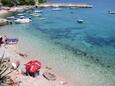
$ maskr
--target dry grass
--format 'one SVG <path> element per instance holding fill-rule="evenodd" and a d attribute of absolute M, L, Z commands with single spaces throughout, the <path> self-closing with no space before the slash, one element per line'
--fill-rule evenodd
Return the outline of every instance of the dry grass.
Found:
<path fill-rule="evenodd" d="M 4 54 L 3 54 L 0 60 L 0 86 L 19 86 L 19 83 L 13 81 L 10 76 L 7 76 L 15 70 L 11 70 L 10 60 L 5 58 L 4 59 Z M 4 51 L 4 53 L 5 53 L 5 52 Z"/>

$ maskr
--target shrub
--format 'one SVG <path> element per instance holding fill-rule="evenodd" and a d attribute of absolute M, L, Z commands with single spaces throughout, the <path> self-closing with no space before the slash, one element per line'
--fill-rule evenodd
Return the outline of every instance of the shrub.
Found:
<path fill-rule="evenodd" d="M 10 71 L 9 72 L 10 68 L 9 64 L 10 65 L 9 59 L 4 59 L 4 53 L 3 55 L 0 59 L 0 86 L 17 86 L 13 84 L 15 84 L 13 80 L 12 80 L 10 76 L 7 75 L 9 74 L 14 71 Z"/>
<path fill-rule="evenodd" d="M 19 0 L 19 4 L 22 5 L 34 5 L 35 3 L 35 1 L 33 0 Z"/>
<path fill-rule="evenodd" d="M 9 7 L 14 6 L 13 2 L 10 0 L 1 0 L 1 3 L 5 6 L 11 6 Z"/>

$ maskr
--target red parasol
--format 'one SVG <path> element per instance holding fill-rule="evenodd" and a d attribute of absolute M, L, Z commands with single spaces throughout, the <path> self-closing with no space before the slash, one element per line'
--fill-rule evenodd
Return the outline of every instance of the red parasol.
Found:
<path fill-rule="evenodd" d="M 27 63 L 25 65 L 26 70 L 30 73 L 34 73 L 38 71 L 41 67 L 41 62 L 40 62 L 37 60 L 34 60 L 30 61 Z"/>

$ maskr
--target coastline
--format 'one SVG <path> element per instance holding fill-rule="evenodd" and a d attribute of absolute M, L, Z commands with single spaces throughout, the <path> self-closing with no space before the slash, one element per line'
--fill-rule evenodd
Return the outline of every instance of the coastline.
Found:
<path fill-rule="evenodd" d="M 15 55 L 16 54 L 16 56 L 15 57 L 13 56 L 14 58 L 13 59 L 17 60 L 18 58 L 15 59 L 15 57 L 19 57 L 19 59 L 21 59 L 20 61 L 21 61 L 22 64 L 24 64 L 26 61 L 28 61 L 29 59 L 32 59 L 32 58 L 28 58 L 32 56 L 28 56 L 27 59 L 22 57 L 21 57 L 17 54 L 17 52 L 22 52 L 22 51 L 18 51 L 18 50 L 21 50 L 18 48 L 15 49 L 16 46 L 14 45 L 13 46 L 10 46 L 8 47 L 8 51 L 12 51 L 10 54 L 12 53 L 12 56 L 14 54 Z M 79 73 L 77 73 L 77 77 L 82 77 L 81 79 L 78 79 L 78 81 L 76 81 L 78 83 L 78 86 L 83 86 L 83 84 L 81 85 L 79 83 L 82 83 L 82 79 L 83 77 L 79 75 L 83 73 L 81 73 L 78 71 Z M 24 77 L 21 75 L 20 74 L 17 74 L 17 72 L 14 75 L 17 75 L 17 77 L 25 81 L 28 81 L 26 80 L 27 79 L 27 77 Z M 35 80 L 36 82 L 39 81 L 39 79 L 38 79 L 39 77 L 37 79 L 33 79 L 33 78 L 29 77 L 29 80 L 31 80 L 28 82 L 30 84 L 32 83 L 32 81 L 34 82 Z M 80 64 L 79 66 L 77 62 L 78 70 L 81 67 L 80 65 L 83 65 L 83 64 Z M 89 71 L 87 69 L 84 69 L 82 68 L 82 70 L 84 70 L 84 73 L 85 71 Z M 22 86 L 30 86 L 25 83 Z M 40 54 L 39 56 L 42 55 L 40 53 L 45 51 L 42 51 L 39 53 Z M 44 82 L 43 82 L 42 86 L 45 85 Z M 42 81 L 45 81 L 40 79 L 41 83 Z M 95 66 L 92 66 L 92 69 L 94 67 L 95 68 Z M 89 65 L 89 63 L 87 63 L 88 65 L 85 65 L 88 66 Z M 97 68 L 98 70 L 103 71 Z M 23 77 L 24 79 L 21 78 L 19 77 Z M 70 77 L 72 79 L 74 76 L 73 77 Z M 47 54 L 44 57 L 47 56 Z M 68 76 L 70 73 L 68 73 Z M 93 73 L 91 74 L 93 76 Z M 88 78 L 88 80 L 91 80 Z M 102 78 L 100 78 L 100 81 Z M 51 85 L 54 85 L 54 84 L 51 84 Z M 86 86 L 89 86 L 86 84 Z M 37 85 L 34 85 L 34 86 L 37 86 Z M 22 60 L 21 58 L 23 58 Z M 43 64 L 45 63 L 43 62 Z M 43 66 L 44 68 L 45 66 Z M 84 76 L 85 74 L 83 74 Z M 92 76 L 91 78 L 93 78 Z M 53 52 L 53 49 L 52 52 Z M 55 53 L 54 53 L 55 56 Z M 41 56 L 42 57 L 43 55 Z M 60 71 L 57 71 L 60 72 Z M 13 48 L 13 47 L 15 47 Z M 12 50 L 12 49 L 14 49 Z M 79 60 L 77 59 L 77 60 Z M 95 70 L 96 71 L 96 69 Z M 93 71 L 93 72 L 95 72 Z M 105 74 L 105 75 L 107 75 Z M 67 78 L 69 78 L 67 77 Z M 58 82 L 59 83 L 59 81 Z M 90 83 L 92 83 L 90 82 Z M 46 84 L 46 85 L 48 85 Z M 21 41 L 21 40 L 20 40 Z M 25 45 L 26 45 L 26 44 Z M 18 47 L 18 46 L 17 46 Z M 24 46 L 23 46 L 24 47 Z M 57 54 L 56 54 L 57 55 Z M 61 56 L 60 56 L 61 57 Z M 68 60 L 68 59 L 67 59 Z M 54 65 L 55 66 L 55 65 Z M 52 67 L 53 68 L 53 67 Z M 66 69 L 65 69 L 66 70 Z M 64 71 L 65 72 L 65 71 Z M 97 73 L 97 72 L 96 72 Z M 57 74 L 57 73 L 56 73 Z M 63 76 L 63 75 L 62 75 Z M 99 76 L 98 76 L 99 77 Z M 15 78 L 15 77 L 14 78 Z M 86 77 L 85 77 L 86 78 Z M 108 79 L 107 79 L 108 80 Z M 73 80 L 72 80 L 73 81 Z M 49 83 L 49 82 L 48 82 Z M 57 82 L 56 83 L 57 83 Z M 101 83 L 101 82 L 100 82 Z M 26 84 L 26 85 L 25 84 Z M 57 85 L 56 85 L 57 86 Z M 72 86 L 72 85 L 71 85 Z M 100 86 L 100 85 L 99 85 Z M 106 85 L 105 86 L 106 86 Z"/>
<path fill-rule="evenodd" d="M 18 61 L 20 62 L 20 66 L 19 66 L 18 70 L 13 71 L 11 74 L 8 75 L 12 78 L 13 81 L 19 83 L 17 82 L 21 82 L 19 84 L 19 86 L 31 86 L 31 82 L 33 85 L 34 86 L 39 86 L 37 85 L 44 86 L 42 85 L 47 86 L 45 85 L 52 86 L 62 86 L 62 84 L 60 84 L 60 80 L 61 81 L 65 80 L 63 78 L 58 76 L 54 71 L 53 68 L 50 67 L 41 62 L 42 64 L 42 68 L 40 70 L 40 74 L 34 78 L 29 76 L 23 75 L 23 73 L 22 73 L 24 70 L 24 64 L 31 60 L 33 60 L 33 59 L 29 57 L 29 56 L 18 49 L 18 45 L 17 44 L 15 45 L 5 45 L 5 47 L 0 47 L 0 49 L 5 51 L 5 58 L 10 58 L 10 62 L 12 63 Z M 44 78 L 42 74 L 45 72 L 50 72 L 56 75 L 56 80 L 52 81 L 47 80 L 45 77 Z M 26 55 L 27 56 L 22 56 L 18 53 L 24 54 L 22 55 Z M 66 86 L 70 86 L 72 85 L 66 84 Z"/>
<path fill-rule="evenodd" d="M 16 7 L 12 7 L 8 9 L 4 9 L 0 10 L 0 18 L 5 18 L 9 16 L 15 14 L 13 13 L 22 12 L 33 8 L 35 6 L 18 6 Z M 6 8 L 8 7 L 4 7 L 2 8 Z"/>
<path fill-rule="evenodd" d="M 62 7 L 75 8 L 92 8 L 94 6 L 89 4 L 84 3 L 80 4 L 81 3 L 73 3 L 75 4 L 67 3 L 45 3 L 37 5 L 39 7 Z"/>
<path fill-rule="evenodd" d="M 27 56 L 32 57 L 29 59 L 38 59 L 44 64 L 45 64 L 54 69 L 56 75 L 60 77 L 61 75 L 65 81 L 65 79 L 68 80 L 69 84 L 67 85 L 72 86 L 76 86 L 76 83 L 79 86 L 85 86 L 83 85 L 90 86 L 90 85 L 97 86 L 101 86 L 103 84 L 105 86 L 109 86 L 107 85 L 113 84 L 110 86 L 114 86 L 113 83 L 114 77 L 113 79 L 109 76 L 112 76 L 113 77 L 111 73 L 107 73 L 110 72 L 105 69 L 106 70 L 102 70 L 105 68 L 100 67 L 100 66 L 93 63 L 94 62 L 89 63 L 89 62 L 79 58 L 83 58 L 81 57 L 77 57 L 66 50 L 63 50 L 61 47 L 53 45 L 52 43 L 48 43 L 49 41 L 45 39 L 40 36 L 40 38 L 37 37 L 37 40 L 34 40 L 36 38 L 35 36 L 30 34 L 27 32 L 20 32 L 21 29 L 16 28 L 20 31 L 17 32 L 19 33 L 15 32 L 17 34 L 12 33 L 10 27 L 7 27 L 6 25 L 6 29 L 1 29 L 1 34 L 5 35 L 4 34 L 8 36 L 6 37 L 16 37 L 20 39 L 19 43 L 17 44 L 18 46 L 17 51 L 18 49 L 27 54 L 29 55 Z M 32 45 L 33 41 L 33 39 L 35 44 L 36 43 L 38 44 L 34 46 Z M 63 61 L 62 58 L 65 58 Z M 39 35 L 41 35 L 40 32 Z M 21 34 L 21 36 L 18 35 Z M 28 36 L 28 40 L 27 38 Z M 30 38 L 31 36 L 31 40 Z M 74 81 L 74 85 L 73 83 Z M 25 84 L 24 86 L 26 86 Z M 58 86 L 57 84 L 56 86 Z M 71 65 L 68 65 L 69 64 Z M 66 69 L 63 69 L 64 68 Z M 107 78 L 108 77 L 110 78 Z M 59 81 L 58 82 L 59 84 Z"/>

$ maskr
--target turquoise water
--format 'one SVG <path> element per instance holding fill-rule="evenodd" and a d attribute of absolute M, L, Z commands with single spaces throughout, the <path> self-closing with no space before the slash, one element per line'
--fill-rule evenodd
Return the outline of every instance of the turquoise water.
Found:
<path fill-rule="evenodd" d="M 65 75 L 72 83 L 75 86 L 76 84 L 80 86 L 114 86 L 115 78 L 115 47 L 115 33 L 114 35 L 115 29 L 115 18 L 114 20 L 115 15 L 113 15 L 107 14 L 108 8 L 102 9 L 104 10 L 99 10 L 98 7 L 94 6 L 94 8 L 83 9 L 73 8 L 63 8 L 59 11 L 54 11 L 50 10 L 53 8 L 42 8 L 39 10 L 43 10 L 42 15 L 41 17 L 37 17 L 31 16 L 30 15 L 36 8 L 33 9 L 28 12 L 24 12 L 24 16 L 32 18 L 32 22 L 27 24 L 14 24 L 6 26 L 0 27 L 0 33 L 3 34 L 7 34 L 7 36 L 12 37 L 18 37 L 20 41 L 19 43 L 22 50 L 26 51 L 29 54 L 33 57 L 35 57 L 39 59 L 45 63 L 52 66 L 52 64 L 55 65 L 57 72 L 60 72 L 60 75 Z M 82 19 L 85 21 L 81 24 L 77 23 L 77 19 Z M 13 15 L 18 18 L 19 16 L 17 15 Z M 46 18 L 43 20 L 39 19 L 41 18 Z M 77 76 L 75 77 L 72 76 Z"/>

